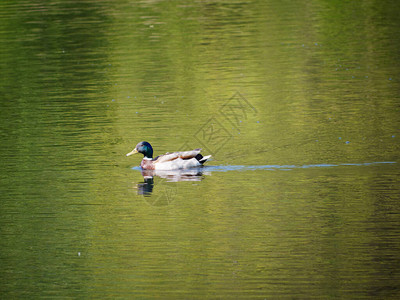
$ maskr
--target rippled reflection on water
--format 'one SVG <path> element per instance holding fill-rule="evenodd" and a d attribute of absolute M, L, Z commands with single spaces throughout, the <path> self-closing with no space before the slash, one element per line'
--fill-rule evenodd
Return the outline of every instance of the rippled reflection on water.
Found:
<path fill-rule="evenodd" d="M 167 298 L 174 299 L 331 298 L 396 299 L 399 292 L 400 215 L 399 206 L 399 96 L 398 39 L 399 17 L 398 1 L 329 1 L 249 1 L 193 1 L 21 1 L 0 1 L 0 158 L 0 262 L 0 298 Z M 125 152 L 143 139 L 151 142 L 157 154 L 202 147 L 206 155 L 212 154 L 215 160 L 202 169 L 171 173 L 143 174 L 132 165 L 139 165 L 137 158 L 126 160 Z"/>

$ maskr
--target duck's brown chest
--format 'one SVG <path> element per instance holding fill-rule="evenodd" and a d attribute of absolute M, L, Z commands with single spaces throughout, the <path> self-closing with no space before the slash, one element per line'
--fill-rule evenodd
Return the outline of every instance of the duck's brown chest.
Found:
<path fill-rule="evenodd" d="M 141 168 L 145 170 L 154 170 L 155 168 L 153 161 L 149 159 L 143 159 L 141 163 Z"/>

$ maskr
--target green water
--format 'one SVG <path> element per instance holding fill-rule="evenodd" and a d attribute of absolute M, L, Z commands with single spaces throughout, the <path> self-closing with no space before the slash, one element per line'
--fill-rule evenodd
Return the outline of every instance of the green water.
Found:
<path fill-rule="evenodd" d="M 3 1 L 0 5 L 0 298 L 5 299 L 69 298 L 176 299 L 354 299 L 397 299 L 400 294 L 400 170 L 399 166 L 400 40 L 398 36 L 400 3 L 396 1 L 106 1 Z M 207 167 L 188 177 L 155 176 L 151 184 L 146 184 L 138 166 L 142 157 L 125 155 L 142 139 L 152 143 L 156 155 L 177 150 L 203 148 L 203 155 L 214 155 Z"/>

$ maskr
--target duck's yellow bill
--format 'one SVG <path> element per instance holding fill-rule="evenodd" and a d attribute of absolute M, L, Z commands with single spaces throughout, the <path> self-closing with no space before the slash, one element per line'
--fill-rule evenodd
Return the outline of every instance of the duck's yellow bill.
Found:
<path fill-rule="evenodd" d="M 126 156 L 128 156 L 138 153 L 137 149 L 135 148 L 134 150 L 126 154 Z"/>

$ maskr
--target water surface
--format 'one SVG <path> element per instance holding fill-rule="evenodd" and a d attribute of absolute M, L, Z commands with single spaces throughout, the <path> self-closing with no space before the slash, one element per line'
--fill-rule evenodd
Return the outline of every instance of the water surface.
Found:
<path fill-rule="evenodd" d="M 82 298 L 257 299 L 330 298 L 397 299 L 400 292 L 399 137 L 399 1 L 364 2 L 283 1 L 168 1 L 97 1 L 1 2 L 0 7 L 0 158 L 0 264 L 0 298 Z M 150 189 L 138 168 L 141 156 L 126 158 L 125 154 L 141 140 L 150 141 L 157 155 L 167 152 L 203 148 L 204 155 L 212 155 L 214 160 L 196 174 L 154 177 Z"/>

